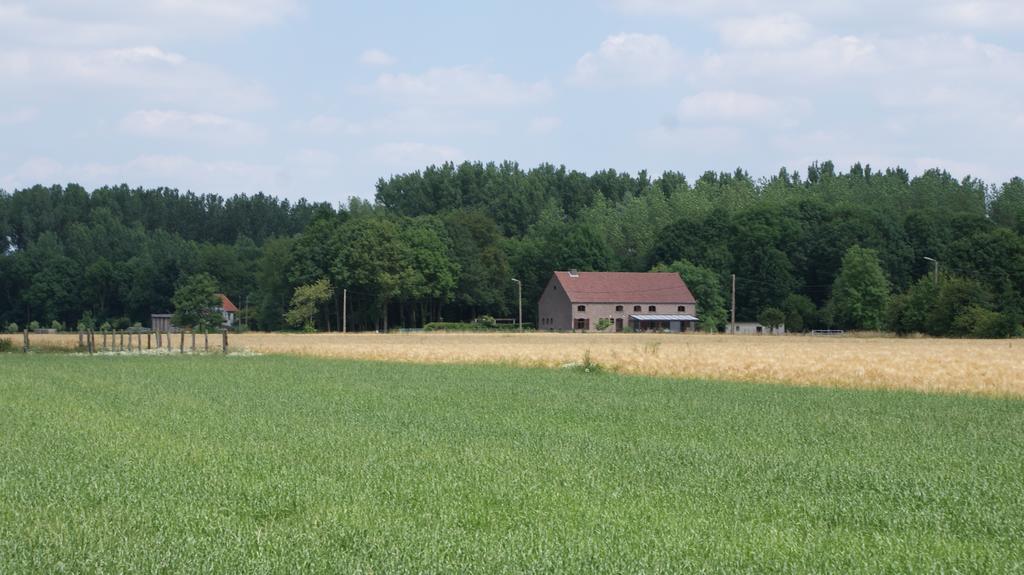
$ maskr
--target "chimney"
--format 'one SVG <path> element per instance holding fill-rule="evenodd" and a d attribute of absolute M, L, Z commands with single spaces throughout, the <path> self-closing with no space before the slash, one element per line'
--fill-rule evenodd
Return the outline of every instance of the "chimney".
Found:
<path fill-rule="evenodd" d="M 570 269 L 568 273 L 569 276 L 573 278 L 578 278 L 579 274 L 578 270 L 574 269 Z"/>

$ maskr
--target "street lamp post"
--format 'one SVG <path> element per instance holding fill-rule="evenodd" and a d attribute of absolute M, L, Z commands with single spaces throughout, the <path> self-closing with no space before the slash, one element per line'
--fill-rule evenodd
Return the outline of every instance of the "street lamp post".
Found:
<path fill-rule="evenodd" d="M 522 331 L 523 327 L 522 318 L 522 282 L 515 278 L 511 280 L 517 284 L 518 296 L 518 323 L 519 331 Z"/>
<path fill-rule="evenodd" d="M 934 263 L 934 283 L 938 286 L 939 276 L 939 263 L 937 259 L 925 256 L 924 260 Z"/>

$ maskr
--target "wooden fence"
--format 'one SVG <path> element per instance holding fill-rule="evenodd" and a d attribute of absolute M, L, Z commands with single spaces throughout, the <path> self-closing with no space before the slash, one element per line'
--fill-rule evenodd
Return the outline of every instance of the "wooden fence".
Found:
<path fill-rule="evenodd" d="M 166 349 L 168 353 L 173 353 L 176 346 L 178 353 L 210 352 L 210 332 L 201 332 L 202 339 L 201 343 L 202 349 L 197 348 L 197 333 L 193 331 L 170 332 L 166 331 L 117 330 L 96 332 L 92 330 L 78 332 L 77 350 L 91 354 L 107 352 L 126 352 L 130 353 Z M 228 330 L 220 330 L 221 340 L 220 350 L 224 355 L 229 352 Z M 23 353 L 31 352 L 30 330 L 23 330 Z M 177 346 L 174 345 L 174 334 L 179 335 Z M 189 344 L 186 348 L 186 335 L 189 335 Z"/>

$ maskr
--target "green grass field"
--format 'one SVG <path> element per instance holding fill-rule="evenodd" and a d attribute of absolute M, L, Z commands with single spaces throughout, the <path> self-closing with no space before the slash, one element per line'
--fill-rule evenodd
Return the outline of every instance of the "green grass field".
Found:
<path fill-rule="evenodd" d="M 1024 570 L 1024 401 L 665 380 L 488 366 L 418 366 L 277 357 L 90 357 L 0 355 L 0 573 L 201 572 L 389 572 L 486 573 L 499 572 L 919 572 L 1010 572 Z"/>

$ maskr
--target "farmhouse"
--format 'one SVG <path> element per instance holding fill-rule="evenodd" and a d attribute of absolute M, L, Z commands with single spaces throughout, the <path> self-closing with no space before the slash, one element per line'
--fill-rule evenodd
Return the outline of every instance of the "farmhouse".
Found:
<path fill-rule="evenodd" d="M 238 309 L 228 297 L 224 294 L 215 294 L 220 298 L 221 302 L 220 306 L 215 307 L 214 309 L 222 314 L 224 321 L 224 327 L 233 327 Z"/>
<path fill-rule="evenodd" d="M 660 331 L 683 332 L 694 331 L 698 319 L 696 300 L 678 273 L 579 272 L 571 270 L 554 272 L 539 300 L 538 329 L 550 331 L 625 331 L 627 327 L 635 331 Z"/>

